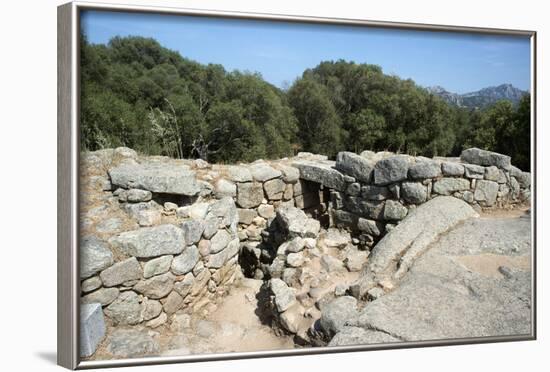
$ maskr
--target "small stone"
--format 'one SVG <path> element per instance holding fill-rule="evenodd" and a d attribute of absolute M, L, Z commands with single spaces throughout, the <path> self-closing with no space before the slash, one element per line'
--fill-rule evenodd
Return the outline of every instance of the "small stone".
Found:
<path fill-rule="evenodd" d="M 189 293 L 193 286 L 195 281 L 195 277 L 192 273 L 188 273 L 183 279 L 184 280 L 176 281 L 173 288 L 182 298 L 185 298 Z"/>
<path fill-rule="evenodd" d="M 415 179 L 422 179 L 435 178 L 441 176 L 442 172 L 441 169 L 441 165 L 437 162 L 429 160 L 430 161 L 419 161 L 415 164 L 410 167 L 408 174 L 410 178 Z"/>
<path fill-rule="evenodd" d="M 283 194 L 285 190 L 286 185 L 283 180 L 277 178 L 266 182 L 263 185 L 264 190 L 266 195 L 269 200 L 281 200 L 283 196 Z"/>
<path fill-rule="evenodd" d="M 248 169 L 248 168 L 241 166 L 229 166 L 227 169 L 228 176 L 231 181 L 238 182 L 251 182 L 252 180 L 252 175 Z"/>
<path fill-rule="evenodd" d="M 467 178 L 474 179 L 483 179 L 484 177 L 485 172 L 485 168 L 482 166 L 471 164 L 464 164 L 465 171 L 465 175 Z"/>
<path fill-rule="evenodd" d="M 176 291 L 171 291 L 168 295 L 163 301 L 163 308 L 167 315 L 168 314 L 172 314 L 176 312 L 180 308 L 183 303 L 183 299 L 181 295 Z"/>
<path fill-rule="evenodd" d="M 271 205 L 267 204 L 263 204 L 258 207 L 258 215 L 266 219 L 270 219 L 275 217 L 275 208 Z"/>
<path fill-rule="evenodd" d="M 407 202 L 411 204 L 419 204 L 424 203 L 427 199 L 427 188 L 422 183 L 416 182 L 403 182 L 401 186 L 402 194 L 403 199 Z"/>
<path fill-rule="evenodd" d="M 344 284 L 337 284 L 334 291 L 335 296 L 339 297 L 340 296 L 344 296 L 346 293 L 348 289 L 348 286 Z"/>
<path fill-rule="evenodd" d="M 400 181 L 405 180 L 407 177 L 409 166 L 409 157 L 402 155 L 396 155 L 378 161 L 374 168 L 374 183 L 377 185 L 388 185 L 388 184 Z"/>
<path fill-rule="evenodd" d="M 283 200 L 287 201 L 292 199 L 294 194 L 293 189 L 294 191 L 294 188 L 292 184 L 286 184 L 284 193 L 283 194 Z"/>
<path fill-rule="evenodd" d="M 146 202 L 151 200 L 152 198 L 152 194 L 151 192 L 147 190 L 135 189 L 131 189 L 127 191 L 126 196 L 128 202 Z"/>
<path fill-rule="evenodd" d="M 358 229 L 367 233 L 368 234 L 375 236 L 380 236 L 381 234 L 384 230 L 383 224 L 379 222 L 362 218 L 359 218 L 357 224 Z"/>
<path fill-rule="evenodd" d="M 304 257 L 303 253 L 299 252 L 300 253 L 289 253 L 286 258 L 286 263 L 291 267 L 297 268 L 298 267 L 302 266 L 304 263 Z"/>
<path fill-rule="evenodd" d="M 366 158 L 351 152 L 340 152 L 337 154 L 335 168 L 341 172 L 350 176 L 354 177 L 358 181 L 367 183 L 370 182 L 371 175 L 374 167 L 374 163 Z"/>
<path fill-rule="evenodd" d="M 186 245 L 192 245 L 197 243 L 200 239 L 203 233 L 204 229 L 204 225 L 202 221 L 198 220 L 188 220 L 190 221 L 185 221 L 181 224 L 181 228 L 183 232 L 184 237 Z"/>
<path fill-rule="evenodd" d="M 119 262 L 108 268 L 104 270 L 100 273 L 100 277 L 105 287 L 110 287 L 122 284 L 126 282 L 134 280 L 141 279 L 142 275 L 142 269 L 135 257 L 132 257 L 120 262 Z"/>
<path fill-rule="evenodd" d="M 104 309 L 104 313 L 112 320 L 115 325 L 132 325 L 141 322 L 141 318 L 142 306 L 136 293 L 132 291 L 127 291 L 120 293 L 117 299 Z"/>
<path fill-rule="evenodd" d="M 182 275 L 186 274 L 192 270 L 195 266 L 199 260 L 199 249 L 194 245 L 185 248 L 183 252 L 172 260 L 171 266 L 171 270 L 174 274 L 178 275 Z"/>
<path fill-rule="evenodd" d="M 254 180 L 261 182 L 265 182 L 272 179 L 281 177 L 282 173 L 268 165 L 267 163 L 261 162 L 254 164 L 249 167 L 251 173 Z"/>
<path fill-rule="evenodd" d="M 492 206 L 496 201 L 497 194 L 499 189 L 498 183 L 492 181 L 482 180 L 478 180 L 476 184 L 474 195 L 474 199 L 480 202 L 484 202 L 486 206 Z"/>
<path fill-rule="evenodd" d="M 143 294 L 149 298 L 155 299 L 159 299 L 166 296 L 173 288 L 175 276 L 169 272 L 164 274 L 158 275 L 148 279 L 139 281 L 134 287 L 136 291 Z"/>
<path fill-rule="evenodd" d="M 172 202 L 166 202 L 165 201 L 164 206 L 165 211 L 170 212 L 176 212 L 177 208 L 178 210 L 178 205 Z"/>
<path fill-rule="evenodd" d="M 112 253 L 105 242 L 94 236 L 86 236 L 81 239 L 80 246 L 80 275 L 81 279 L 86 279 L 107 268 L 113 264 L 113 257 Z"/>
<path fill-rule="evenodd" d="M 291 184 L 294 184 L 298 182 L 300 174 L 298 169 L 292 166 L 280 165 L 279 167 L 282 173 L 284 182 Z"/>
<path fill-rule="evenodd" d="M 400 202 L 392 200 L 387 200 L 384 209 L 384 219 L 389 220 L 400 220 L 404 218 L 406 216 L 408 212 L 407 208 L 403 206 Z"/>
<path fill-rule="evenodd" d="M 233 238 L 225 229 L 221 229 L 211 238 L 210 253 L 213 254 L 217 253 L 223 250 Z"/>
<path fill-rule="evenodd" d="M 486 180 L 498 182 L 501 176 L 501 170 L 495 166 L 485 167 L 485 175 L 484 177 Z"/>
<path fill-rule="evenodd" d="M 322 309 L 319 324 L 322 330 L 330 337 L 337 333 L 345 326 L 353 323 L 359 316 L 357 309 L 357 301 L 354 297 L 348 296 L 341 296 L 343 297 L 338 297 L 325 305 Z"/>
<path fill-rule="evenodd" d="M 465 171 L 463 165 L 459 163 L 451 162 L 445 162 L 441 164 L 442 172 L 444 176 L 459 176 L 457 177 L 463 176 Z"/>
<path fill-rule="evenodd" d="M 102 306 L 106 306 L 113 302 L 119 295 L 119 290 L 116 288 L 101 288 L 93 292 L 86 295 L 81 298 L 81 303 L 86 304 L 96 303 L 100 303 Z"/>
<path fill-rule="evenodd" d="M 171 255 L 165 255 L 167 256 L 162 256 L 148 261 L 144 264 L 143 269 L 143 275 L 146 279 L 156 275 L 163 274 L 169 270 L 172 262 L 173 256 Z"/>
<path fill-rule="evenodd" d="M 283 312 L 296 302 L 295 294 L 293 289 L 289 288 L 287 284 L 280 279 L 270 279 L 270 287 L 275 297 L 274 300 L 276 307 L 279 312 Z"/>
<path fill-rule="evenodd" d="M 107 341 L 107 351 L 118 358 L 132 358 L 144 356 L 150 356 L 158 354 L 160 351 L 160 346 L 147 332 L 134 329 L 115 329 Z"/>
<path fill-rule="evenodd" d="M 237 189 L 237 204 L 242 208 L 254 208 L 258 206 L 262 203 L 264 192 L 263 188 L 261 183 L 251 182 L 247 183 L 242 183 L 238 184 Z"/>
<path fill-rule="evenodd" d="M 224 179 L 220 179 L 216 182 L 215 187 L 215 195 L 217 198 L 230 197 L 235 197 L 237 193 L 237 186 L 232 182 Z"/>
<path fill-rule="evenodd" d="M 256 210 L 252 209 L 242 209 L 238 208 L 237 210 L 239 218 L 239 223 L 247 225 L 250 225 L 255 217 L 257 217 L 258 213 Z"/>
<path fill-rule="evenodd" d="M 346 190 L 346 194 L 353 196 L 358 196 L 361 192 L 361 185 L 358 183 L 350 183 L 347 188 Z"/>
<path fill-rule="evenodd" d="M 434 183 L 433 188 L 433 192 L 442 195 L 450 195 L 457 191 L 462 191 L 470 189 L 470 183 L 468 180 L 461 178 L 442 178 Z"/>
<path fill-rule="evenodd" d="M 97 303 L 93 304 L 85 304 L 80 306 L 80 316 L 79 320 L 80 324 L 80 333 L 79 337 L 80 343 L 80 348 L 79 352 L 81 357 L 88 357 L 93 355 L 105 335 L 106 331 L 101 305 Z"/>
<path fill-rule="evenodd" d="M 135 216 L 139 225 L 143 227 L 148 227 L 158 225 L 161 223 L 161 217 L 162 219 L 161 212 L 158 210 L 148 209 L 146 210 L 141 210 L 137 212 Z"/>
<path fill-rule="evenodd" d="M 143 309 L 142 316 L 144 321 L 146 321 L 150 320 L 159 316 L 162 311 L 162 305 L 158 300 L 154 300 L 148 299 L 143 302 Z"/>
<path fill-rule="evenodd" d="M 146 322 L 146 326 L 152 328 L 156 328 L 166 323 L 167 319 L 167 317 L 166 313 L 162 312 L 159 316 Z"/>
<path fill-rule="evenodd" d="M 216 217 L 210 217 L 203 221 L 204 226 L 203 237 L 206 239 L 211 239 L 212 236 L 216 233 L 217 233 L 219 224 L 218 222 L 218 218 Z"/>
<path fill-rule="evenodd" d="M 121 219 L 119 218 L 110 218 L 103 221 L 96 226 L 96 231 L 97 231 L 101 233 L 114 233 L 120 231 L 121 228 L 123 223 Z"/>
<path fill-rule="evenodd" d="M 90 292 L 102 286 L 102 284 L 101 280 L 98 275 L 90 278 L 83 281 L 82 280 L 81 287 L 81 291 L 85 293 Z"/>

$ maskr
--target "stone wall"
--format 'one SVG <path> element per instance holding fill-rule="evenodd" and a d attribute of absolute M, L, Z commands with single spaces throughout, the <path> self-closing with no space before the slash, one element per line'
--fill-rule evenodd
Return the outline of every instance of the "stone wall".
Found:
<path fill-rule="evenodd" d="M 300 269 L 303 262 L 318 258 L 327 270 L 339 270 L 342 265 L 316 250 L 320 228 L 343 227 L 354 246 L 346 251 L 345 264 L 349 272 L 358 272 L 368 257 L 368 251 L 412 209 L 438 195 L 451 195 L 479 208 L 507 207 L 530 199 L 530 175 L 512 166 L 509 157 L 476 149 L 465 150 L 460 158 L 429 158 L 364 151 L 361 155 L 345 152 L 338 153 L 336 161 L 330 161 L 325 156 L 302 153 L 293 158 L 234 165 L 209 164 L 201 160 L 176 160 L 163 157 L 140 157 L 132 149 L 120 148 L 89 153 L 82 155 L 81 206 L 81 286 L 83 303 L 100 303 L 110 325 L 141 324 L 154 328 L 173 320 L 173 314 L 209 311 L 242 273 L 258 279 L 281 278 L 286 285 L 305 280 L 305 270 Z M 345 248 L 348 238 L 342 239 L 333 231 L 323 241 L 336 250 Z M 280 285 L 273 290 L 284 291 L 284 286 Z"/>

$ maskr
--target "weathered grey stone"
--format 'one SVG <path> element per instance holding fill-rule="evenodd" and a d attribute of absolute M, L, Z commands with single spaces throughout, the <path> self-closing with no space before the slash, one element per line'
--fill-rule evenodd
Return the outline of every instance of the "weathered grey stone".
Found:
<path fill-rule="evenodd" d="M 479 180 L 476 182 L 476 186 L 474 194 L 474 199 L 477 201 L 484 202 L 486 206 L 492 206 L 496 201 L 497 194 L 499 189 L 498 183 L 491 181 L 483 180 Z"/>
<path fill-rule="evenodd" d="M 293 198 L 294 194 L 293 190 L 294 190 L 293 184 L 287 183 L 285 187 L 285 190 L 283 194 L 283 200 L 290 200 Z M 296 170 L 297 172 L 297 169 Z"/>
<path fill-rule="evenodd" d="M 155 209 L 147 209 L 138 211 L 135 217 L 139 225 L 143 227 L 149 227 L 160 224 L 162 216 L 160 211 Z"/>
<path fill-rule="evenodd" d="M 132 358 L 144 356 L 152 356 L 157 355 L 160 351 L 160 346 L 148 332 L 135 329 L 116 329 L 110 336 L 107 341 L 107 351 L 117 358 Z"/>
<path fill-rule="evenodd" d="M 81 291 L 85 293 L 90 292 L 102 286 L 102 284 L 101 280 L 98 275 L 93 277 L 89 278 L 81 282 Z"/>
<path fill-rule="evenodd" d="M 134 287 L 133 289 L 138 292 L 141 293 L 149 298 L 155 299 L 159 299 L 165 296 L 172 290 L 174 283 L 175 278 L 173 274 L 168 271 L 167 273 L 155 276 L 151 278 L 144 280 L 139 281 Z"/>
<path fill-rule="evenodd" d="M 354 297 L 348 296 L 341 296 L 333 300 L 321 308 L 321 317 L 319 323 L 320 327 L 327 336 L 331 337 L 343 329 L 344 326 L 353 324 L 359 316 L 357 309 L 357 301 Z"/>
<path fill-rule="evenodd" d="M 302 252 L 297 252 L 299 253 L 289 253 L 286 257 L 286 262 L 288 266 L 295 268 L 302 266 L 304 263 L 304 256 Z"/>
<path fill-rule="evenodd" d="M 228 177 L 231 181 L 238 182 L 251 182 L 252 180 L 252 175 L 248 168 L 247 168 L 243 166 L 228 166 L 227 169 Z"/>
<path fill-rule="evenodd" d="M 225 229 L 221 229 L 223 230 L 220 230 L 212 237 L 211 242 L 210 249 L 210 253 L 213 254 L 217 253 L 225 249 L 228 244 L 233 238 Z"/>
<path fill-rule="evenodd" d="M 157 300 L 148 299 L 143 302 L 142 307 L 143 307 L 142 316 L 143 320 L 146 321 L 150 320 L 159 316 L 162 311 L 163 308 L 161 303 Z"/>
<path fill-rule="evenodd" d="M 472 204 L 474 201 L 474 194 L 470 191 L 464 191 L 464 192 L 462 196 L 463 200 L 470 204 Z"/>
<path fill-rule="evenodd" d="M 374 183 L 377 185 L 386 185 L 407 179 L 408 170 L 410 165 L 408 157 L 403 155 L 398 155 L 383 159 L 377 162 L 374 168 Z"/>
<path fill-rule="evenodd" d="M 375 236 L 379 236 L 384 230 L 383 224 L 379 222 L 373 220 L 369 220 L 364 218 L 359 218 L 357 222 L 357 227 L 360 231 L 364 231 L 368 234 Z"/>
<path fill-rule="evenodd" d="M 273 205 L 267 204 L 263 204 L 258 207 L 258 212 L 259 216 L 266 219 L 270 219 L 275 217 L 275 209 Z"/>
<path fill-rule="evenodd" d="M 115 325 L 132 325 L 141 322 L 142 305 L 140 303 L 138 295 L 132 291 L 127 291 L 120 293 L 117 299 L 104 309 L 104 313 L 112 320 Z"/>
<path fill-rule="evenodd" d="M 486 180 L 498 182 L 501 177 L 501 170 L 495 166 L 485 167 L 485 173 L 484 177 Z"/>
<path fill-rule="evenodd" d="M 162 193 L 192 196 L 197 195 L 200 191 L 200 187 L 195 176 L 195 172 L 189 170 L 188 166 L 162 163 L 150 163 L 146 164 L 124 164 L 109 170 L 109 174 L 113 185 L 119 186 L 128 189 L 134 188 L 146 190 L 156 193 Z"/>
<path fill-rule="evenodd" d="M 167 315 L 168 314 L 172 314 L 176 312 L 182 306 L 183 302 L 183 298 L 178 292 L 173 290 L 163 301 L 163 308 Z"/>
<path fill-rule="evenodd" d="M 258 216 L 258 212 L 254 209 L 242 209 L 238 208 L 237 210 L 239 218 L 239 223 L 247 225 L 251 224 L 254 218 Z"/>
<path fill-rule="evenodd" d="M 441 164 L 442 170 L 442 172 L 444 176 L 463 176 L 464 174 L 464 166 L 461 164 L 453 162 L 444 162 Z"/>
<path fill-rule="evenodd" d="M 277 210 L 276 217 L 280 225 L 288 235 L 291 238 L 298 237 L 307 237 L 314 238 L 318 235 L 320 228 L 320 222 L 307 216 L 302 210 L 294 207 L 282 207 Z"/>
<path fill-rule="evenodd" d="M 126 282 L 134 280 L 141 279 L 142 275 L 142 269 L 135 257 L 131 257 L 123 261 L 119 262 L 104 270 L 100 273 L 100 277 L 105 287 L 110 287 L 122 284 Z"/>
<path fill-rule="evenodd" d="M 278 179 L 273 179 L 265 182 L 263 185 L 264 190 L 266 195 L 269 200 L 281 200 L 286 186 L 285 182 L 281 179 L 277 178 Z"/>
<path fill-rule="evenodd" d="M 344 326 L 331 340 L 327 346 L 339 346 L 362 345 L 389 343 L 401 342 L 401 340 L 386 333 L 374 330 L 359 328 L 361 327 Z"/>
<path fill-rule="evenodd" d="M 206 239 L 210 239 L 218 230 L 218 217 L 216 217 L 212 216 L 204 221 L 204 226 L 203 237 Z"/>
<path fill-rule="evenodd" d="M 481 166 L 472 164 L 464 164 L 465 171 L 465 175 L 467 178 L 476 179 L 483 179 L 484 177 L 485 172 L 485 168 Z"/>
<path fill-rule="evenodd" d="M 143 269 L 143 275 L 146 279 L 156 275 L 163 274 L 169 270 L 172 262 L 173 256 L 171 255 L 165 255 L 167 256 L 162 256 L 148 261 L 144 264 Z"/>
<path fill-rule="evenodd" d="M 384 219 L 389 220 L 400 220 L 406 217 L 408 212 L 407 208 L 403 206 L 400 202 L 392 200 L 387 200 L 385 204 L 384 211 Z"/>
<path fill-rule="evenodd" d="M 84 304 L 100 303 L 102 306 L 106 306 L 113 302 L 119 295 L 119 290 L 116 288 L 101 288 L 86 295 L 81 298 L 81 303 Z"/>
<path fill-rule="evenodd" d="M 194 245 L 185 248 L 183 252 L 179 255 L 174 258 L 171 265 L 171 270 L 174 274 L 178 275 L 182 275 L 186 274 L 192 270 L 198 262 L 199 258 L 199 253 L 198 248 Z"/>
<path fill-rule="evenodd" d="M 364 157 L 351 152 L 340 152 L 337 154 L 335 168 L 341 172 L 345 174 L 349 175 L 353 177 L 358 181 L 366 183 L 370 182 L 372 172 L 374 168 L 374 162 L 370 161 Z"/>
<path fill-rule="evenodd" d="M 203 233 L 204 229 L 204 223 L 199 220 L 189 220 L 185 221 L 181 224 L 181 228 L 183 232 L 184 236 L 185 243 L 188 245 L 192 245 L 197 243 L 200 239 Z"/>
<path fill-rule="evenodd" d="M 221 267 L 228 261 L 238 253 L 240 248 L 240 243 L 238 238 L 235 238 L 228 243 L 226 248 L 218 253 L 215 254 L 211 254 L 207 263 L 207 267 L 216 269 Z"/>
<path fill-rule="evenodd" d="M 161 225 L 156 227 L 142 228 L 136 230 L 123 233 L 110 239 L 109 242 L 125 254 L 137 257 L 152 257 L 170 254 L 180 254 L 186 244 L 183 231 L 178 227 L 171 225 Z"/>
<path fill-rule="evenodd" d="M 426 186 L 419 182 L 403 182 L 401 186 L 402 196 L 405 201 L 411 204 L 419 204 L 425 202 L 427 199 L 427 190 Z"/>
<path fill-rule="evenodd" d="M 248 168 L 252 174 L 253 179 L 260 182 L 265 182 L 272 179 L 277 178 L 282 176 L 282 173 L 266 163 L 261 162 L 253 164 Z"/>
<path fill-rule="evenodd" d="M 189 293 L 192 288 L 195 281 L 195 277 L 192 273 L 188 273 L 183 279 L 184 280 L 176 281 L 173 288 L 182 298 L 185 298 Z"/>
<path fill-rule="evenodd" d="M 274 295 L 274 303 L 276 307 L 278 312 L 283 312 L 286 310 L 296 302 L 296 299 L 294 290 L 288 286 L 285 282 L 280 279 L 275 278 L 270 280 L 270 288 Z"/>
<path fill-rule="evenodd" d="M 163 312 L 159 315 L 159 316 L 146 322 L 145 326 L 152 328 L 156 328 L 166 323 L 167 319 L 167 314 Z"/>
<path fill-rule="evenodd" d="M 98 346 L 105 336 L 106 329 L 101 305 L 97 303 L 92 303 L 90 304 L 84 304 L 80 306 L 80 315 L 79 319 L 80 323 L 80 356 L 85 357 L 93 356 Z"/>
<path fill-rule="evenodd" d="M 390 195 L 390 193 L 388 189 L 388 187 L 382 186 L 368 185 L 366 185 L 361 188 L 361 196 L 365 199 L 370 200 L 379 201 L 387 199 Z"/>
<path fill-rule="evenodd" d="M 361 271 L 363 267 L 367 261 L 368 253 L 365 251 L 361 251 L 356 248 L 352 248 L 354 249 L 349 249 L 346 253 L 346 258 L 344 259 L 344 263 L 349 272 L 356 272 Z"/>
<path fill-rule="evenodd" d="M 358 196 L 361 192 L 361 185 L 358 183 L 354 182 L 349 184 L 348 185 L 346 189 L 346 194 L 353 196 Z"/>
<path fill-rule="evenodd" d="M 300 173 L 298 169 L 294 167 L 285 165 L 279 165 L 279 169 L 280 169 L 283 175 L 283 180 L 287 183 L 294 184 L 298 182 L 300 175 Z"/>
<path fill-rule="evenodd" d="M 151 200 L 152 196 L 152 195 L 151 191 L 138 189 L 131 189 L 126 192 L 126 198 L 128 202 L 146 202 Z"/>
<path fill-rule="evenodd" d="M 424 179 L 440 177 L 442 173 L 440 163 L 431 160 L 429 161 L 418 161 L 413 165 L 410 168 L 408 172 L 409 177 L 413 179 Z"/>
<path fill-rule="evenodd" d="M 264 196 L 263 188 L 261 183 L 251 182 L 247 183 L 239 183 L 237 189 L 237 204 L 242 208 L 254 208 L 261 204 Z"/>
<path fill-rule="evenodd" d="M 311 181 L 339 191 L 345 191 L 346 183 L 345 183 L 343 174 L 333 168 L 335 162 L 329 162 L 327 161 L 322 163 L 309 161 L 297 161 L 292 164 L 300 170 L 300 178 L 307 181 Z"/>
<path fill-rule="evenodd" d="M 112 265 L 114 261 L 112 253 L 104 241 L 94 236 L 84 236 L 80 242 L 80 278 L 84 279 L 88 278 Z"/>
<path fill-rule="evenodd" d="M 476 148 L 471 148 L 469 149 L 463 150 L 460 157 L 462 161 L 473 164 L 484 166 L 493 166 L 493 165 L 506 170 L 509 170 L 511 166 L 511 160 L 510 156 L 505 155 L 494 152 L 483 150 Z"/>
<path fill-rule="evenodd" d="M 434 183 L 433 188 L 433 192 L 442 195 L 450 195 L 457 191 L 462 191 L 470 189 L 470 183 L 468 180 L 461 178 L 442 178 Z"/>
<path fill-rule="evenodd" d="M 334 228 L 329 228 L 324 235 L 323 240 L 323 245 L 327 247 L 334 248 L 343 248 L 347 246 L 347 245 L 351 243 L 351 237 L 349 232 Z"/>
<path fill-rule="evenodd" d="M 177 209 L 177 214 L 179 217 L 186 218 L 201 220 L 205 218 L 209 208 L 211 204 L 204 202 L 198 202 L 200 203 L 195 203 L 189 206 L 182 207 Z"/>
<path fill-rule="evenodd" d="M 217 198 L 228 197 L 235 197 L 237 193 L 237 186 L 232 182 L 222 178 L 216 182 L 215 187 L 215 195 Z"/>

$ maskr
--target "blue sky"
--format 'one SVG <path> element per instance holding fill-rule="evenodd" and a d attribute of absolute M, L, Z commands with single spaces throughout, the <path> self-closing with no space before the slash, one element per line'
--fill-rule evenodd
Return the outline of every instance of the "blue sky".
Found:
<path fill-rule="evenodd" d="M 222 64 L 228 71 L 235 70 L 259 72 L 266 80 L 279 87 L 292 83 L 305 69 L 314 67 L 321 61 L 342 59 L 380 65 L 385 73 L 397 75 L 402 78 L 411 78 L 423 86 L 440 85 L 452 92 L 464 93 L 508 82 L 521 89 L 528 90 L 530 86 L 530 43 L 528 37 L 481 35 L 328 25 L 275 22 L 149 14 L 91 11 L 84 11 L 81 18 L 82 27 L 91 43 L 106 43 L 114 36 L 136 35 L 155 38 L 162 45 L 198 62 Z"/>

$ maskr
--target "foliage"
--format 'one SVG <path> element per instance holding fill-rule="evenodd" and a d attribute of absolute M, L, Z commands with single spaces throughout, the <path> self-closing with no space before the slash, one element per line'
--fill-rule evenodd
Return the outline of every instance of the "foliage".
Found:
<path fill-rule="evenodd" d="M 81 35 L 81 144 L 84 149 L 94 150 L 106 147 L 127 146 L 146 154 L 158 154 L 181 158 L 198 157 L 214 162 L 250 161 L 259 158 L 277 158 L 292 155 L 297 151 L 309 151 L 334 156 L 339 151 L 385 150 L 430 156 L 457 156 L 465 148 L 474 146 L 512 155 L 513 163 L 528 171 L 530 155 L 530 98 L 526 94 L 517 106 L 503 100 L 481 110 L 460 108 L 450 104 L 411 81 L 384 74 L 380 66 L 344 61 L 326 61 L 307 71 L 284 91 L 268 83 L 257 73 L 228 72 L 220 65 L 202 65 L 163 47 L 153 39 L 138 37 L 115 37 L 106 45 L 92 45 Z"/>

